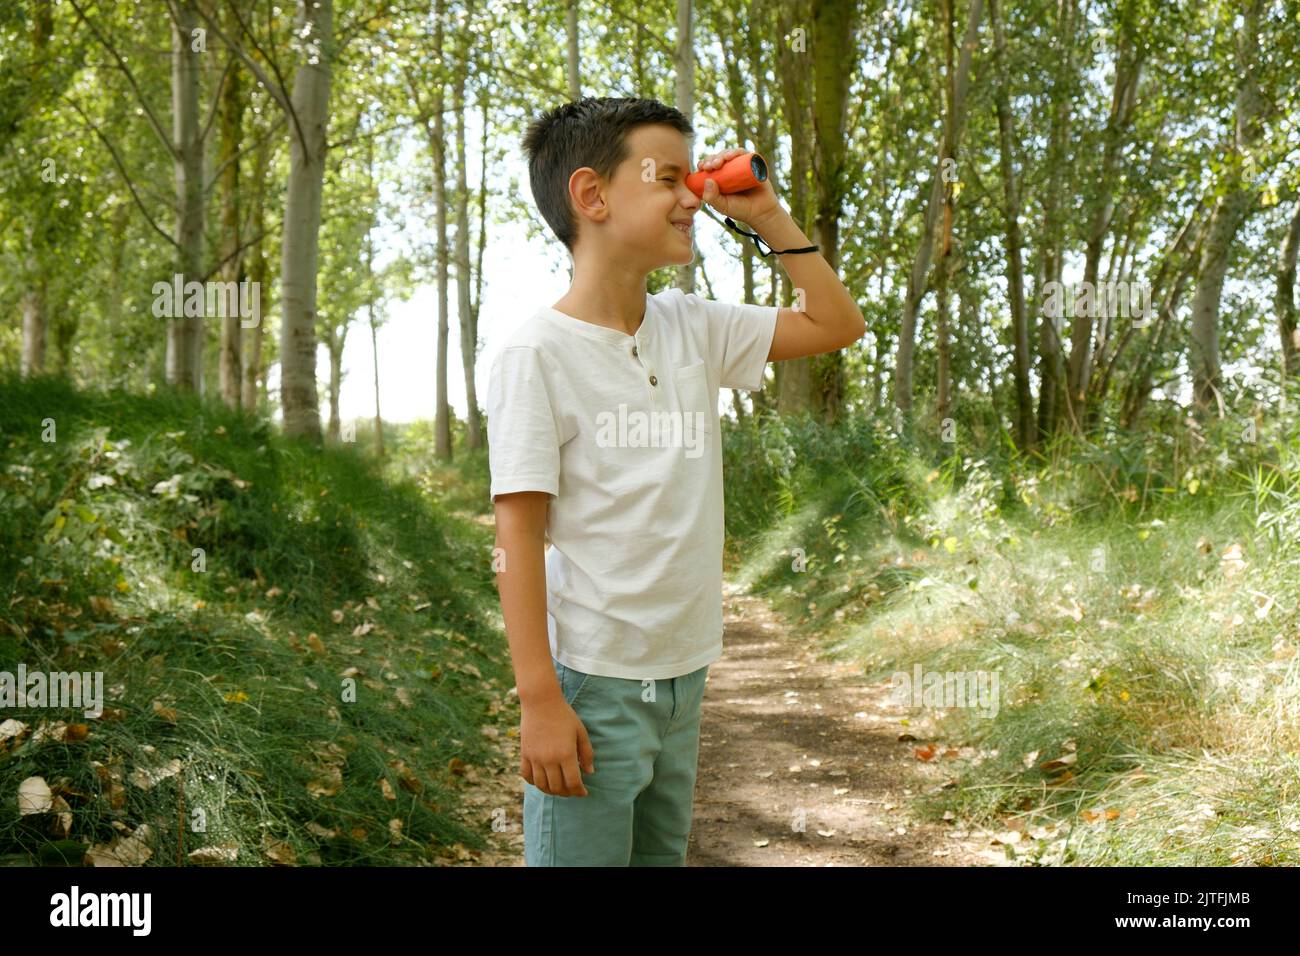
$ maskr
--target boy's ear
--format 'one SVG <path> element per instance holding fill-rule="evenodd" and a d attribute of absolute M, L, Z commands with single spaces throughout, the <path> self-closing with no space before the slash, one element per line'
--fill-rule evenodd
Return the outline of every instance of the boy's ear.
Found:
<path fill-rule="evenodd" d="M 576 216 L 597 222 L 601 221 L 608 215 L 608 208 L 605 199 L 605 185 L 597 173 L 590 167 L 580 167 L 570 177 L 568 187 L 570 196 Z"/>

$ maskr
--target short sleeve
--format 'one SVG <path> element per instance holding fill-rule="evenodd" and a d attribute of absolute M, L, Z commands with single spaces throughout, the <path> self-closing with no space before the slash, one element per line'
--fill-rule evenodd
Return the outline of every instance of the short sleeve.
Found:
<path fill-rule="evenodd" d="M 754 391 L 762 388 L 767 360 L 775 330 L 779 307 L 719 302 L 688 293 L 683 295 L 688 313 L 704 316 L 707 323 L 709 359 L 712 367 L 718 370 L 720 386 Z"/>
<path fill-rule="evenodd" d="M 560 465 L 559 442 L 553 403 L 537 352 L 527 346 L 506 346 L 496 357 L 490 371 L 487 404 L 487 420 L 490 484 L 490 499 L 494 501 L 497 495 L 521 491 L 541 491 L 558 496 Z"/>

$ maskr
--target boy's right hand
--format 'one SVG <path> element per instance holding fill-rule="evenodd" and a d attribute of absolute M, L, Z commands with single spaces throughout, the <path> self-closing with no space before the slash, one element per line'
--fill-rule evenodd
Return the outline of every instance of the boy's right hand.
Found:
<path fill-rule="evenodd" d="M 594 753 L 585 727 L 573 709 L 561 697 L 557 696 L 522 705 L 520 736 L 521 744 L 521 776 L 543 792 L 558 796 L 587 796 L 588 792 L 580 776 L 579 763 L 583 772 L 594 773 Z"/>

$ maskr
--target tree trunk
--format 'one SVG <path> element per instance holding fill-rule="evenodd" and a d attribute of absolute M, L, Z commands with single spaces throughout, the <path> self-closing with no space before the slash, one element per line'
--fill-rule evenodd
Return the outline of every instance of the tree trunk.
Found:
<path fill-rule="evenodd" d="M 757 0 L 749 0 L 749 23 L 742 23 L 734 10 L 728 13 L 728 29 L 719 37 L 724 53 L 723 61 L 729 114 L 740 145 L 752 144 L 760 153 L 772 138 L 766 125 L 765 76 L 761 46 L 757 43 L 755 30 L 746 28 L 758 21 Z M 749 303 L 757 302 L 756 293 L 755 257 L 752 244 L 747 242 L 740 245 L 742 276 L 743 301 Z M 732 400 L 739 421 L 747 414 L 740 390 L 733 390 Z M 756 124 L 751 125 L 749 118 L 751 108 L 748 104 L 751 88 L 758 104 Z M 766 389 L 748 393 L 756 412 L 765 397 Z"/>
<path fill-rule="evenodd" d="M 945 195 L 945 157 L 941 150 L 935 166 L 920 242 L 911 267 L 901 323 L 895 370 L 895 404 L 903 415 L 905 427 L 910 427 L 913 392 L 913 373 L 917 315 L 931 261 L 936 231 L 943 208 Z M 983 0 L 970 0 L 964 37 L 953 85 L 953 143 L 959 145 L 966 116 L 966 94 L 971 63 L 978 37 L 979 24 L 983 13 Z"/>
<path fill-rule="evenodd" d="M 1199 232 L 1199 224 L 1204 208 L 1204 200 L 1200 200 L 1191 211 L 1179 231 L 1172 246 L 1165 254 L 1151 286 L 1151 297 L 1165 296 L 1169 288 L 1171 271 L 1177 267 L 1180 271 L 1176 280 L 1180 298 L 1189 271 L 1194 271 L 1195 256 L 1189 254 L 1193 236 Z M 1112 380 L 1127 346 L 1137 338 L 1138 326 L 1131 322 L 1118 341 L 1112 355 L 1107 359 L 1099 357 L 1098 370 L 1101 376 L 1092 401 L 1094 406 L 1102 407 Z M 1144 367 L 1148 375 L 1156 357 L 1156 350 L 1149 348 L 1137 363 L 1138 367 L 1129 377 L 1130 384 Z M 1157 316 L 1163 316 L 1164 311 L 1168 310 L 1170 320 L 1178 302 L 1176 298 L 1166 303 L 1166 308 L 1157 311 Z M 1148 343 L 1154 337 L 1158 343 L 1164 335 L 1156 336 L 1154 328 L 1148 328 Z M 1165 320 L 1161 318 L 1159 324 L 1162 329 Z"/>
<path fill-rule="evenodd" d="M 264 380 L 262 364 L 263 343 L 270 300 L 269 288 L 266 281 L 267 263 L 264 239 L 259 239 L 248 251 L 249 258 L 248 279 L 258 290 L 259 313 L 255 325 L 241 330 L 245 339 L 242 344 L 241 405 L 244 411 L 252 413 L 257 410 Z M 265 222 L 264 205 L 266 173 L 273 147 L 268 142 L 258 150 L 253 197 L 253 207 L 249 228 L 252 235 L 263 236 Z"/>
<path fill-rule="evenodd" d="M 1277 273 L 1275 301 L 1281 348 L 1281 369 L 1284 382 L 1300 370 L 1300 332 L 1297 328 L 1295 296 L 1294 292 L 1298 250 L 1300 250 L 1300 204 L 1298 202 L 1281 248 Z"/>
<path fill-rule="evenodd" d="M 1006 45 L 1003 25 L 997 0 L 989 0 L 989 15 L 994 36 L 997 67 L 996 107 L 999 128 L 1000 166 L 1003 185 L 1006 241 L 1008 293 L 1010 302 L 1015 369 L 1016 415 L 1015 423 L 1017 443 L 1023 452 L 1033 448 L 1033 407 L 1029 376 L 1030 355 L 1028 322 L 1025 305 L 1019 191 L 1014 158 L 1014 134 L 1009 103 L 1009 81 L 1006 63 Z"/>
<path fill-rule="evenodd" d="M 480 119 L 482 134 L 478 199 L 479 231 L 474 271 L 475 293 L 469 312 L 470 339 L 477 349 L 480 308 L 482 301 L 483 263 L 487 240 L 487 158 L 489 150 L 489 93 L 485 86 L 480 86 Z M 482 448 L 484 430 L 482 426 L 482 418 L 477 400 L 477 392 L 473 374 L 471 369 L 467 390 L 469 413 L 472 417 L 472 448 Z"/>
<path fill-rule="evenodd" d="M 1227 166 L 1228 185 L 1212 211 L 1208 235 L 1202 251 L 1192 306 L 1191 344 L 1189 358 L 1194 384 L 1194 408 L 1203 413 L 1214 401 L 1222 417 L 1222 404 L 1219 392 L 1221 377 L 1218 333 L 1221 293 L 1236 236 L 1255 204 L 1254 188 L 1243 171 L 1243 159 L 1259 139 L 1262 129 L 1259 119 L 1265 107 L 1257 82 L 1258 21 L 1262 0 L 1249 0 L 1242 11 L 1243 23 L 1237 37 L 1237 88 L 1233 145 Z"/>
<path fill-rule="evenodd" d="M 291 103 L 298 122 L 290 117 L 290 163 L 285 199 L 281 270 L 282 308 L 281 337 L 281 400 L 286 434 L 320 440 L 320 421 L 316 376 L 316 305 L 319 232 L 326 153 L 333 44 L 333 0 L 300 0 L 299 36 L 319 51 L 313 56 L 305 53 L 296 70 Z"/>
<path fill-rule="evenodd" d="M 374 307 L 373 296 L 368 304 L 369 323 L 372 341 L 372 360 L 375 406 L 374 424 L 376 440 L 376 456 L 382 460 L 385 454 L 383 427 L 380 405 L 379 366 L 377 352 L 377 325 Z M 368 275 L 370 275 L 372 251 L 367 261 Z"/>
<path fill-rule="evenodd" d="M 435 234 L 437 271 L 437 298 L 438 316 L 436 370 L 435 453 L 438 461 L 449 462 L 452 458 L 452 450 L 448 396 L 448 363 L 447 358 L 449 335 L 448 300 L 448 259 L 447 238 L 444 106 L 444 73 L 439 67 L 436 77 L 436 86 L 433 101 L 433 129 L 430 140 L 434 171 Z M 435 16 L 435 49 L 443 50 L 445 0 L 437 0 Z M 570 13 L 575 25 L 570 41 L 570 56 L 576 59 L 576 0 L 570 0 Z"/>
<path fill-rule="evenodd" d="M 24 378 L 44 373 L 47 331 L 46 297 L 48 283 L 36 247 L 37 225 L 29 220 L 25 229 L 27 255 L 26 260 L 25 288 L 21 299 L 22 322 L 22 336 L 20 362 L 20 376 Z M 53 31 L 52 0 L 39 0 L 33 19 L 33 47 L 38 57 L 32 67 L 34 74 L 44 65 L 44 55 Z"/>
<path fill-rule="evenodd" d="M 330 375 L 328 389 L 329 408 L 328 439 L 333 442 L 339 442 L 341 435 L 341 421 L 339 413 L 339 397 L 341 385 L 341 364 L 347 327 L 344 323 L 341 328 L 342 334 L 335 328 L 331 328 L 327 343 L 330 366 Z"/>
<path fill-rule="evenodd" d="M 1042 202 L 1042 237 L 1034 299 L 1035 305 L 1041 307 L 1046 283 L 1061 281 L 1063 257 L 1063 222 L 1059 212 L 1067 157 L 1066 144 L 1073 103 L 1076 0 L 1058 0 L 1057 28 L 1053 36 L 1053 54 L 1062 64 L 1053 77 L 1050 96 L 1051 126 L 1046 160 L 1048 176 Z M 1040 390 L 1037 417 L 1037 443 L 1044 442 L 1059 428 L 1062 410 L 1067 406 L 1065 392 L 1067 380 L 1063 342 L 1064 325 L 1060 316 L 1050 316 L 1044 308 L 1039 321 Z"/>
<path fill-rule="evenodd" d="M 225 263 L 222 272 L 223 281 L 238 283 L 245 278 L 242 252 L 237 252 L 241 246 L 240 223 L 240 168 L 238 154 L 242 144 L 242 129 L 244 102 L 239 65 L 232 65 L 220 96 L 220 162 L 225 164 L 221 176 L 222 232 L 220 254 Z M 237 309 L 233 314 L 222 317 L 219 359 L 219 379 L 222 400 L 231 408 L 239 408 L 241 401 L 241 318 Z"/>
<path fill-rule="evenodd" d="M 787 195 L 790 215 L 809 235 L 808 211 L 811 205 L 809 179 L 812 163 L 809 146 L 813 136 L 809 105 L 812 101 L 808 60 L 812 37 L 796 35 L 805 45 L 804 49 L 797 48 L 792 41 L 777 44 L 777 75 L 781 78 L 785 120 L 791 146 L 791 162 Z M 812 378 L 809 357 L 780 362 L 776 367 L 776 404 L 779 415 L 794 415 L 809 411 L 812 406 Z M 806 31 L 812 16 L 809 0 L 794 0 L 773 5 L 777 16 L 777 35 L 789 38 L 795 29 Z M 772 255 L 767 259 L 782 290 L 777 305 L 792 306 L 793 287 Z"/>
<path fill-rule="evenodd" d="M 692 0 L 676 0 L 676 40 L 673 59 L 675 76 L 674 95 L 674 106 L 690 122 L 694 122 L 694 85 L 695 63 L 692 35 Z M 677 284 L 687 294 L 696 290 L 695 277 L 696 266 L 694 257 L 691 262 L 677 267 Z"/>
<path fill-rule="evenodd" d="M 849 185 L 845 160 L 846 152 L 845 127 L 849 80 L 856 71 L 858 54 L 856 17 L 859 0 L 813 0 L 813 119 L 814 127 L 813 164 L 816 211 L 814 242 L 820 247 L 819 253 L 835 271 L 839 270 L 839 223 Z M 832 423 L 843 414 L 845 383 L 843 350 L 811 357 L 811 371 L 815 386 L 814 398 L 824 422 Z"/>
<path fill-rule="evenodd" d="M 1101 173 L 1089 200 L 1089 218 L 1083 279 L 1084 287 L 1095 292 L 1102 249 L 1112 221 L 1117 170 L 1124 136 L 1133 116 L 1137 88 L 1143 63 L 1141 52 L 1136 52 L 1131 33 L 1140 28 L 1134 21 L 1137 14 L 1130 4 L 1122 10 L 1111 105 L 1105 130 Z M 1073 320 L 1068 375 L 1067 397 L 1074 427 L 1083 431 L 1093 360 L 1094 335 L 1093 314 L 1099 311 L 1095 294 L 1094 307 L 1085 315 L 1076 314 Z"/>
<path fill-rule="evenodd" d="M 950 325 L 951 308 L 949 287 L 951 278 L 950 256 L 943 255 L 937 268 L 936 295 L 936 417 L 940 425 L 951 416 L 951 370 Z"/>
<path fill-rule="evenodd" d="M 462 368 L 465 383 L 467 403 L 466 432 L 466 447 L 470 449 L 482 447 L 482 442 L 474 375 L 477 346 L 471 306 L 473 277 L 470 256 L 470 231 L 468 210 L 469 196 L 467 176 L 465 117 L 466 105 L 464 93 L 469 66 L 468 46 L 466 43 L 462 61 L 455 78 L 456 155 L 456 213 L 457 219 L 455 251 Z"/>
<path fill-rule="evenodd" d="M 26 286 L 22 298 L 22 342 L 20 366 L 20 373 L 23 378 L 44 373 L 47 335 L 47 323 L 46 302 L 48 283 L 35 249 L 36 224 L 28 222 L 25 231 L 27 241 Z"/>
<path fill-rule="evenodd" d="M 578 0 L 567 0 L 565 21 L 566 29 L 566 77 L 570 100 L 577 100 L 581 97 L 580 70 Z M 441 43 L 436 48 L 442 50 Z M 440 1 L 438 10 L 442 9 Z M 442 28 L 439 24 L 439 34 Z"/>
<path fill-rule="evenodd" d="M 22 300 L 22 348 L 20 372 L 23 378 L 41 374 L 45 371 L 45 357 L 47 324 L 45 310 L 46 281 L 41 278 L 30 280 Z"/>
<path fill-rule="evenodd" d="M 201 54 L 192 49 L 192 40 L 198 21 L 192 0 L 180 0 L 175 4 L 172 31 L 173 168 L 176 196 L 176 241 L 179 247 L 177 267 L 185 283 L 204 279 L 204 213 L 202 132 L 199 111 L 199 67 Z M 168 326 L 165 381 L 184 390 L 202 393 L 202 359 L 204 340 L 204 315 L 185 316 L 184 303 L 176 302 Z"/>
<path fill-rule="evenodd" d="M 936 417 L 942 425 L 950 417 L 952 394 L 950 336 L 951 312 L 949 290 L 953 273 L 952 232 L 955 209 L 954 175 L 940 177 L 944 180 L 938 259 L 936 270 Z M 955 27 L 952 0 L 942 0 L 941 7 L 944 28 L 945 74 L 942 154 L 955 175 L 956 165 L 956 145 L 954 131 L 954 81 Z"/>

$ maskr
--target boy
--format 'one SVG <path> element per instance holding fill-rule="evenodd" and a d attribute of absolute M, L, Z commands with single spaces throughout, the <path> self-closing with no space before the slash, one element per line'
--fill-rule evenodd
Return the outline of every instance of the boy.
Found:
<path fill-rule="evenodd" d="M 526 866 L 684 865 L 691 822 L 702 696 L 709 663 L 721 657 L 723 502 L 717 397 L 719 387 L 760 389 L 766 363 L 845 348 L 864 333 L 863 315 L 830 266 L 818 253 L 785 254 L 811 245 L 777 199 L 770 182 L 724 197 L 710 181 L 703 201 L 747 224 L 784 255 L 781 263 L 804 296 L 805 310 L 719 303 L 674 289 L 648 296 L 645 276 L 658 268 L 692 261 L 691 221 L 702 200 L 686 187 L 692 127 L 681 113 L 654 100 L 585 97 L 536 118 L 525 135 L 532 192 L 542 215 L 573 256 L 572 286 L 553 306 L 539 308 L 494 359 L 488 391 L 490 493 L 495 506 L 497 582 L 519 694 Z M 699 169 L 715 169 L 742 149 L 731 149 L 702 160 Z"/>

